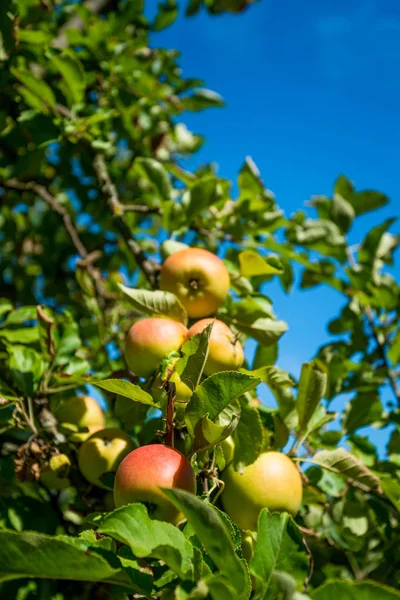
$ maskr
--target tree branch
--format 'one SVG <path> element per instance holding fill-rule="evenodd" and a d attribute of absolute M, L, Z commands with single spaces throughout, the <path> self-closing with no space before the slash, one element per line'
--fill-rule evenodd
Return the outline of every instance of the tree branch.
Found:
<path fill-rule="evenodd" d="M 396 376 L 392 369 L 390 365 L 387 357 L 385 344 L 380 341 L 378 332 L 376 331 L 371 307 L 367 306 L 364 310 L 367 319 L 370 326 L 373 337 L 377 346 L 378 351 L 380 355 L 384 366 L 387 372 L 387 376 L 389 381 L 389 383 L 397 402 L 397 404 L 400 408 L 400 390 L 398 386 Z"/>
<path fill-rule="evenodd" d="M 20 191 L 31 191 L 35 193 L 46 201 L 53 211 L 62 217 L 65 228 L 70 237 L 73 244 L 81 258 L 80 265 L 87 270 L 92 280 L 95 287 L 96 293 L 100 306 L 104 306 L 105 299 L 107 295 L 105 291 L 103 281 L 100 270 L 93 266 L 92 262 L 94 257 L 98 257 L 98 253 L 89 253 L 80 238 L 77 230 L 66 208 L 42 185 L 32 181 L 24 183 L 13 179 L 0 184 L 5 188 Z"/>
<path fill-rule="evenodd" d="M 159 265 L 154 261 L 147 258 L 138 242 L 132 233 L 124 218 L 124 206 L 119 199 L 117 189 L 110 177 L 104 158 L 102 154 L 96 154 L 93 165 L 102 190 L 106 197 L 110 209 L 113 215 L 115 225 L 135 259 L 138 266 L 142 271 L 153 288 L 157 285 L 157 275 L 159 271 Z"/>

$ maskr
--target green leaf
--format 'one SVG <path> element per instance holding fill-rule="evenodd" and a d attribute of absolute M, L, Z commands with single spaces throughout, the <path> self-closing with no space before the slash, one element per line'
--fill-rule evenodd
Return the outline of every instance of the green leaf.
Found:
<path fill-rule="evenodd" d="M 159 11 L 153 23 L 152 27 L 154 31 L 159 31 L 167 27 L 173 23 L 176 19 L 178 15 L 178 6 L 175 0 L 167 0 L 167 1 L 158 5 Z"/>
<path fill-rule="evenodd" d="M 160 251 L 163 258 L 164 259 L 178 251 L 189 248 L 190 247 L 186 244 L 175 240 L 167 239 L 169 240 L 164 241 L 161 245 Z"/>
<path fill-rule="evenodd" d="M 126 287 L 119 283 L 120 290 L 128 297 L 135 308 L 143 314 L 152 316 L 156 315 L 161 316 L 165 316 L 187 325 L 187 313 L 175 295 L 169 292 L 156 290 L 156 291 L 145 290 Z"/>
<path fill-rule="evenodd" d="M 270 257 L 262 257 L 256 252 L 251 250 L 247 250 L 239 253 L 240 276 L 249 278 L 254 276 L 267 275 L 273 275 L 282 273 L 283 269 L 278 258 L 272 256 Z"/>
<path fill-rule="evenodd" d="M 36 30 L 20 29 L 18 35 L 19 41 L 24 43 L 36 45 L 45 45 L 51 41 L 51 35 L 43 30 Z"/>
<path fill-rule="evenodd" d="M 343 415 L 343 427 L 347 433 L 352 433 L 361 427 L 367 426 L 379 421 L 381 419 L 383 408 L 379 396 L 375 393 L 360 392 L 349 402 Z"/>
<path fill-rule="evenodd" d="M 240 399 L 241 414 L 239 422 L 233 434 L 233 438 L 235 443 L 234 460 L 234 465 L 236 470 L 241 471 L 244 467 L 253 463 L 262 451 L 264 439 L 262 422 L 258 410 L 250 405 L 246 399 Z"/>
<path fill-rule="evenodd" d="M 205 209 L 217 203 L 223 196 L 223 191 L 218 178 L 214 176 L 208 176 L 199 180 L 190 188 L 189 195 L 189 203 L 186 210 L 187 221 L 190 223 L 195 216 L 199 214 Z"/>
<path fill-rule="evenodd" d="M 297 589 L 301 589 L 308 574 L 309 566 L 309 559 L 303 542 L 301 533 L 291 517 L 286 513 L 276 513 L 270 514 L 267 509 L 263 509 L 260 514 L 258 522 L 258 528 L 257 541 L 253 558 L 250 565 L 251 572 L 255 579 L 256 597 L 265 600 L 271 600 L 277 598 L 277 583 L 273 576 L 277 572 L 288 572 L 295 580 Z"/>
<path fill-rule="evenodd" d="M 354 456 L 349 452 L 341 447 L 334 450 L 323 450 L 316 453 L 313 457 L 311 462 L 331 471 L 345 476 L 361 484 L 367 489 L 376 490 L 380 490 L 380 480 L 378 476 L 373 473 Z"/>
<path fill-rule="evenodd" d="M 193 572 L 193 548 L 180 530 L 168 523 L 157 521 L 150 518 L 144 505 L 140 504 L 130 504 L 114 511 L 103 518 L 99 528 L 99 532 L 109 536 L 127 545 L 135 556 L 139 558 L 152 557 L 162 560 L 183 579 L 190 579 Z"/>
<path fill-rule="evenodd" d="M 353 183 L 343 175 L 340 175 L 335 183 L 334 189 L 334 193 L 340 195 L 352 205 L 356 216 L 363 214 L 366 212 L 375 210 L 387 204 L 389 200 L 387 196 L 379 192 L 371 190 L 367 190 L 356 192 Z"/>
<path fill-rule="evenodd" d="M 10 71 L 14 77 L 20 81 L 33 95 L 37 97 L 39 101 L 47 107 L 54 108 L 56 102 L 56 98 L 50 86 L 43 80 L 34 76 L 28 71 L 11 67 Z"/>
<path fill-rule="evenodd" d="M 312 600 L 398 600 L 400 597 L 400 592 L 376 582 L 362 581 L 358 582 L 354 581 L 329 581 L 311 593 Z"/>
<path fill-rule="evenodd" d="M 9 366 L 11 370 L 11 374 L 14 381 L 21 391 L 27 396 L 31 396 L 36 388 L 36 385 L 40 380 L 44 372 L 44 364 L 40 355 L 33 349 L 18 345 L 8 346 L 9 360 Z"/>
<path fill-rule="evenodd" d="M 321 368 L 320 364 L 313 361 L 309 363 L 304 363 L 302 366 L 298 389 L 296 404 L 296 408 L 299 418 L 298 430 L 300 434 L 304 431 L 309 421 L 324 395 L 326 388 L 327 375 L 325 368 Z"/>
<path fill-rule="evenodd" d="M 224 409 L 216 419 L 217 423 L 212 422 L 207 415 L 202 418 L 196 426 L 195 430 L 194 451 L 203 450 L 219 443 L 226 439 L 236 429 L 239 419 L 239 412 L 237 412 L 230 405 Z"/>
<path fill-rule="evenodd" d="M 249 324 L 233 320 L 235 327 L 248 336 L 253 338 L 261 344 L 265 346 L 269 346 L 276 343 L 284 333 L 288 330 L 288 326 L 286 322 L 267 318 L 260 318 Z"/>
<path fill-rule="evenodd" d="M 15 36 L 14 29 L 18 11 L 16 0 L 2 0 L 0 7 L 0 61 L 4 61 L 8 59 L 10 53 L 14 47 L 15 43 Z"/>
<path fill-rule="evenodd" d="M 375 227 L 370 230 L 364 239 L 358 251 L 358 261 L 362 264 L 372 266 L 377 254 L 378 249 L 382 238 L 385 233 L 395 220 L 395 218 L 391 218 L 384 221 L 382 224 Z"/>
<path fill-rule="evenodd" d="M 21 324 L 27 321 L 31 321 L 36 320 L 37 315 L 35 306 L 26 306 L 16 309 L 9 313 L 5 320 L 1 323 L 0 327 L 7 327 L 13 325 Z"/>
<path fill-rule="evenodd" d="M 390 346 L 388 350 L 387 355 L 389 359 L 394 366 L 397 366 L 400 362 L 400 328 L 396 333 L 394 337 L 391 341 Z"/>
<path fill-rule="evenodd" d="M 384 493 L 400 513 L 400 483 L 397 479 L 385 477 L 381 479 L 381 486 Z"/>
<path fill-rule="evenodd" d="M 207 89 L 200 88 L 195 90 L 193 94 L 180 100 L 184 110 L 194 111 L 198 111 L 214 107 L 221 107 L 225 105 L 221 96 L 215 92 Z"/>
<path fill-rule="evenodd" d="M 278 358 L 279 350 L 278 344 L 274 344 L 266 347 L 258 343 L 254 358 L 252 366 L 252 370 L 256 370 L 265 366 L 271 366 L 276 363 Z"/>
<path fill-rule="evenodd" d="M 182 346 L 181 351 L 182 356 L 177 363 L 175 368 L 181 379 L 186 385 L 194 391 L 197 387 L 203 373 L 204 367 L 208 354 L 208 346 L 213 324 L 211 323 L 200 333 L 196 334 L 191 338 Z"/>
<path fill-rule="evenodd" d="M 131 589 L 130 579 L 120 570 L 112 568 L 108 562 L 98 554 L 90 551 L 81 549 L 66 541 L 66 535 L 61 539 L 43 534 L 31 532 L 22 532 L 0 531 L 0 581 L 31 577 L 59 580 L 109 582 L 126 586 Z"/>
<path fill-rule="evenodd" d="M 332 202 L 330 215 L 332 220 L 338 225 L 340 229 L 343 233 L 347 233 L 351 226 L 353 220 L 355 216 L 355 212 L 353 207 L 350 202 L 349 202 L 339 194 L 334 194 Z"/>
<path fill-rule="evenodd" d="M 13 305 L 8 299 L 4 298 L 0 298 L 0 318 L 7 313 L 13 310 Z"/>
<path fill-rule="evenodd" d="M 51 53 L 50 58 L 53 64 L 63 78 L 65 83 L 63 90 L 68 100 L 70 106 L 80 103 L 84 100 L 86 87 L 85 74 L 83 66 L 76 53 L 67 49 L 59 54 Z"/>
<path fill-rule="evenodd" d="M 91 384 L 110 392 L 139 403 L 155 407 L 159 407 L 159 403 L 155 402 L 151 395 L 139 386 L 127 381 L 118 379 L 107 379 L 103 380 L 91 381 Z"/>
<path fill-rule="evenodd" d="M 191 397 L 186 408 L 185 420 L 191 437 L 195 438 L 195 428 L 198 422 L 206 415 L 213 421 L 226 407 L 247 391 L 255 388 L 261 381 L 260 379 L 241 373 L 234 371 L 227 371 L 214 374 L 209 377 L 200 385 L 197 388 Z"/>
<path fill-rule="evenodd" d="M 39 341 L 39 332 L 37 327 L 30 328 L 26 328 L 4 329 L 0 329 L 0 338 L 4 338 L 7 342 L 13 343 L 30 344 Z"/>
<path fill-rule="evenodd" d="M 168 173 L 161 163 L 154 159 L 150 158 L 137 157 L 134 163 L 134 168 L 141 177 L 145 178 L 154 190 L 161 200 L 167 201 L 171 199 L 171 193 L 172 191 L 170 178 Z"/>
<path fill-rule="evenodd" d="M 250 593 L 250 583 L 245 561 L 236 555 L 233 543 L 227 527 L 214 507 L 191 494 L 182 490 L 174 489 L 165 489 L 164 492 L 175 506 L 183 512 L 199 540 L 223 576 L 231 583 L 236 592 L 235 597 L 239 599 L 248 598 Z"/>

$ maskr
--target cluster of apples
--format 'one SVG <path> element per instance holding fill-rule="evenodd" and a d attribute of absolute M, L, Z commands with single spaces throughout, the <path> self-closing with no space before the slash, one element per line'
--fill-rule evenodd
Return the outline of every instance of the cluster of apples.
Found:
<path fill-rule="evenodd" d="M 181 323 L 170 319 L 157 317 L 144 319 L 135 323 L 128 332 L 125 345 L 125 358 L 130 369 L 140 377 L 149 378 L 157 369 L 162 359 L 171 352 L 179 351 L 184 342 L 196 334 L 202 332 L 210 323 L 214 321 L 210 339 L 208 356 L 203 372 L 208 376 L 220 371 L 237 369 L 242 366 L 244 358 L 243 348 L 235 335 L 225 323 L 217 319 L 205 318 L 215 313 L 228 294 L 230 283 L 229 273 L 223 261 L 213 254 L 203 249 L 188 248 L 170 255 L 163 264 L 160 275 L 160 289 L 175 293 L 191 319 L 200 319 L 188 329 Z M 176 391 L 187 395 L 187 391 L 181 385 Z M 179 385 L 179 380 L 175 374 L 175 383 Z"/>
<path fill-rule="evenodd" d="M 203 249 L 188 248 L 174 253 L 165 260 L 160 273 L 160 288 L 176 294 L 191 319 L 200 319 L 188 329 L 182 324 L 167 318 L 146 318 L 135 323 L 128 332 L 125 345 L 125 356 L 128 366 L 137 376 L 147 379 L 156 373 L 163 358 L 171 352 L 178 351 L 186 340 L 203 330 L 210 322 L 214 322 L 209 343 L 209 352 L 204 369 L 206 377 L 220 371 L 238 369 L 242 366 L 244 358 L 243 349 L 235 335 L 225 323 L 208 317 L 216 312 L 228 294 L 230 283 L 229 274 L 223 262 L 213 254 Z M 196 476 L 187 458 L 177 450 L 161 444 L 155 444 L 134 448 L 131 438 L 120 429 L 104 428 L 104 414 L 96 401 L 88 396 L 71 398 L 58 412 L 58 419 L 88 429 L 77 441 L 83 442 L 79 449 L 78 462 L 82 474 L 90 483 L 105 488 L 102 477 L 105 473 L 114 472 L 114 500 L 116 508 L 132 502 L 146 503 L 151 517 L 177 524 L 183 516 L 167 499 L 160 488 L 179 488 L 196 494 Z M 263 507 L 278 511 L 285 510 L 294 514 L 298 511 L 302 498 L 302 481 L 298 470 L 287 456 L 278 452 L 265 452 L 252 464 L 239 473 L 233 467 L 234 445 L 231 437 L 221 443 L 226 463 L 222 476 L 225 485 L 221 498 L 224 509 L 240 529 L 254 531 L 257 527 L 258 514 Z M 174 372 L 170 379 L 175 382 L 178 402 L 187 402 L 193 391 Z"/>

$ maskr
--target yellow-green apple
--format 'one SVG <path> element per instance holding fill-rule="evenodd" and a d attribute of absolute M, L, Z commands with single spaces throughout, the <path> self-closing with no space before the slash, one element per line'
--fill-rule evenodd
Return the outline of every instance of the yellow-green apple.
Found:
<path fill-rule="evenodd" d="M 160 275 L 160 288 L 173 293 L 177 296 L 190 318 L 201 318 L 213 314 L 223 302 L 228 294 L 230 283 L 229 273 L 223 261 L 211 252 L 200 248 L 186 248 L 170 255 L 163 263 Z"/>
<path fill-rule="evenodd" d="M 130 328 L 125 341 L 125 355 L 126 361 L 129 367 L 137 376 L 147 378 L 158 368 L 161 361 L 167 354 L 174 351 L 178 351 L 186 339 L 187 329 L 184 325 L 176 321 L 170 319 L 158 317 L 146 318 L 137 322 Z"/>
<path fill-rule="evenodd" d="M 170 376 L 168 381 L 174 383 L 176 392 L 175 403 L 175 421 L 179 423 L 183 421 L 186 406 L 193 392 L 191 388 L 182 381 L 178 373 L 175 370 Z M 153 384 L 151 391 L 154 400 L 160 404 L 163 411 L 166 409 L 167 398 L 168 398 L 165 388 L 163 390 L 163 382 L 160 376 L 158 374 Z"/>
<path fill-rule="evenodd" d="M 54 490 L 63 490 L 71 485 L 68 475 L 71 465 L 69 457 L 64 454 L 59 454 L 51 457 L 49 461 L 42 467 L 40 477 L 41 482 L 48 488 Z"/>
<path fill-rule="evenodd" d="M 107 486 L 99 479 L 106 473 L 115 473 L 121 462 L 134 448 L 133 442 L 129 435 L 117 428 L 106 428 L 90 436 L 81 446 L 79 450 L 78 459 L 79 468 L 83 476 L 91 483 L 99 487 L 107 489 Z"/>
<path fill-rule="evenodd" d="M 79 428 L 83 428 L 89 430 L 84 432 L 74 432 L 70 435 L 73 441 L 83 441 L 95 432 L 104 428 L 105 423 L 105 419 L 103 411 L 97 401 L 93 398 L 87 395 L 81 396 L 74 396 L 62 404 L 56 411 L 56 415 L 59 423 L 71 424 Z"/>
<path fill-rule="evenodd" d="M 204 373 L 208 376 L 220 371 L 239 369 L 242 365 L 244 360 L 243 348 L 235 335 L 225 323 L 219 320 L 213 320 L 211 317 L 197 322 L 188 330 L 188 340 L 197 333 L 201 333 L 210 323 L 214 322 L 209 341 L 208 355 L 204 369 Z"/>
<path fill-rule="evenodd" d="M 196 494 L 196 481 L 194 472 L 186 457 L 176 450 L 160 444 L 151 444 L 137 449 L 130 453 L 121 463 L 117 471 L 114 484 L 114 500 L 117 508 L 126 504 L 134 502 L 141 502 L 147 505 L 149 514 L 152 518 L 176 524 L 182 519 L 182 515 L 168 500 L 160 488 L 178 488 Z"/>
<path fill-rule="evenodd" d="M 225 469 L 231 463 L 234 457 L 234 451 L 235 445 L 232 437 L 230 436 L 225 439 L 218 445 L 220 445 L 223 452 L 225 463 Z"/>
<path fill-rule="evenodd" d="M 296 514 L 301 504 L 302 498 L 302 480 L 299 472 L 290 458 L 279 452 L 265 452 L 259 456 L 254 463 L 244 468 L 243 473 L 236 472 L 231 464 L 223 473 L 222 478 L 225 484 L 221 499 L 225 510 L 240 529 L 245 530 L 256 531 L 259 513 L 263 508 L 267 508 L 271 511 L 286 511 L 292 514 Z"/>

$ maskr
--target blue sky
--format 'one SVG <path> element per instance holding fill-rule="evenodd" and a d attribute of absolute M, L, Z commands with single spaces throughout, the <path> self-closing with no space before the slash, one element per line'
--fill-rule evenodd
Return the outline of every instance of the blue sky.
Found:
<path fill-rule="evenodd" d="M 152 35 L 152 45 L 178 49 L 181 53 L 180 63 L 184 76 L 204 79 L 205 86 L 220 93 L 226 102 L 227 107 L 185 115 L 183 119 L 190 129 L 205 136 L 206 142 L 201 151 L 187 165 L 192 168 L 206 161 L 218 162 L 220 176 L 234 180 L 245 157 L 249 154 L 259 167 L 266 186 L 274 191 L 278 202 L 287 215 L 301 207 L 314 194 L 330 194 L 335 177 L 342 172 L 355 182 L 357 188 L 375 188 L 388 194 L 393 202 L 375 215 L 360 217 L 350 236 L 351 243 L 356 243 L 369 228 L 389 216 L 399 215 L 400 71 L 400 3 L 396 0 L 308 0 L 304 2 L 281 2 L 262 0 L 241 14 L 211 17 L 203 12 L 192 19 L 181 16 L 171 27 Z M 278 317 L 288 321 L 290 328 L 282 340 L 278 364 L 298 376 L 302 362 L 310 360 L 319 345 L 330 339 L 325 324 L 338 312 L 343 301 L 339 295 L 323 287 L 304 292 L 294 291 L 288 298 L 274 282 L 266 291 L 272 298 Z M 147 0 L 146 8 L 149 18 L 157 12 L 157 0 Z"/>

